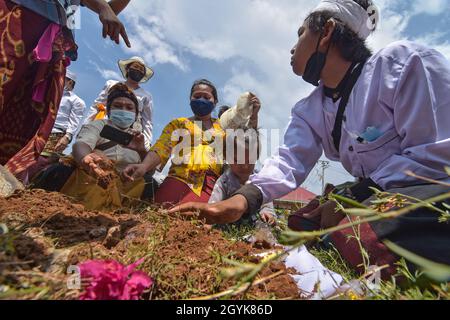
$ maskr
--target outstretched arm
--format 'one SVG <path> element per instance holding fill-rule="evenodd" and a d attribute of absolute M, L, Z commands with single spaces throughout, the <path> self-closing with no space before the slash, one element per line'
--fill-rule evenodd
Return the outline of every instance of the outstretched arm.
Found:
<path fill-rule="evenodd" d="M 197 218 L 201 220 L 205 220 L 207 224 L 221 224 L 221 225 L 233 223 L 239 221 L 248 209 L 248 204 L 246 198 L 241 195 L 237 195 L 227 200 L 215 204 L 195 203 L 189 203 L 180 205 L 173 208 L 169 211 L 170 214 L 179 215 L 188 218 Z"/>
<path fill-rule="evenodd" d="M 108 2 L 110 6 L 116 15 L 118 15 L 127 7 L 130 2 L 130 0 L 112 0 Z"/>
<path fill-rule="evenodd" d="M 155 170 L 161 163 L 161 158 L 156 152 L 150 151 L 144 159 L 142 163 L 138 164 L 132 164 L 128 165 L 122 173 L 123 177 L 126 181 L 134 181 L 141 178 L 148 172 Z"/>
<path fill-rule="evenodd" d="M 90 146 L 83 142 L 76 142 L 73 146 L 72 154 L 74 158 L 78 165 L 82 166 L 83 164 L 83 159 L 88 155 L 92 153 L 93 151 Z"/>

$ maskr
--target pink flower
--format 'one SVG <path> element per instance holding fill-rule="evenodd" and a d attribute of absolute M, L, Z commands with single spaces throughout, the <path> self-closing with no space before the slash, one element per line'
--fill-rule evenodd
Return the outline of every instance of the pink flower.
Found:
<path fill-rule="evenodd" d="M 138 300 L 144 291 L 152 285 L 153 281 L 148 275 L 141 271 L 135 271 L 136 267 L 145 260 L 142 259 L 129 266 L 125 266 L 116 261 L 110 260 L 105 261 L 97 260 L 87 261 L 79 265 L 82 280 L 89 282 L 79 300 Z"/>

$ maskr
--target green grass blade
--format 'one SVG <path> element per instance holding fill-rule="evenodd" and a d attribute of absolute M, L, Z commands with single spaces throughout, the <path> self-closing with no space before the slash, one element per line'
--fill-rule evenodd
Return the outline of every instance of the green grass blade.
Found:
<path fill-rule="evenodd" d="M 384 243 L 389 249 L 413 263 L 422 268 L 426 275 L 432 279 L 441 282 L 446 282 L 450 281 L 450 266 L 434 262 L 419 256 L 397 245 L 390 241 L 386 240 L 385 239 Z"/>
<path fill-rule="evenodd" d="M 351 206 L 355 208 L 368 209 L 368 207 L 356 201 L 339 195 L 333 194 L 329 197 L 331 197 L 339 201 Z"/>

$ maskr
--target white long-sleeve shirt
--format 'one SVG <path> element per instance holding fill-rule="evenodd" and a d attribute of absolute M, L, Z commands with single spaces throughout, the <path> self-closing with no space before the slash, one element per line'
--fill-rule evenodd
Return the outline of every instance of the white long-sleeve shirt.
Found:
<path fill-rule="evenodd" d="M 85 102 L 73 92 L 71 91 L 64 90 L 60 105 L 52 132 L 53 133 L 64 133 L 69 134 L 73 137 L 79 129 L 81 122 L 86 106 Z"/>
<path fill-rule="evenodd" d="M 142 131 L 145 137 L 145 146 L 147 150 L 149 150 L 152 142 L 153 136 L 153 100 L 152 95 L 143 88 L 139 87 L 139 88 L 133 91 L 138 99 L 139 105 L 139 117 L 137 123 L 142 127 L 135 127 L 135 129 Z M 102 104 L 106 106 L 107 101 L 108 93 L 111 88 L 120 81 L 110 80 L 106 82 L 106 83 L 103 89 L 95 100 L 93 104 L 90 108 L 88 115 L 84 123 L 88 123 L 93 120 L 92 118 L 98 113 L 97 104 Z"/>
<path fill-rule="evenodd" d="M 284 137 L 284 143 L 279 149 L 278 154 L 267 160 L 260 172 L 250 178 L 251 183 L 261 190 L 265 203 L 289 193 L 303 183 L 324 151 L 329 159 L 341 162 L 348 172 L 355 177 L 370 178 L 385 190 L 425 183 L 405 174 L 408 169 L 418 175 L 442 181 L 450 181 L 445 169 L 450 163 L 450 63 L 444 56 L 435 50 L 411 42 L 401 41 L 391 45 L 372 56 L 366 64 L 351 94 L 345 115 L 346 119 L 343 125 L 340 153 L 333 145 L 332 132 L 339 103 L 325 96 L 323 86 L 319 86 L 306 98 L 297 103 L 293 109 L 290 122 Z M 375 127 L 381 134 L 376 140 L 368 142 L 358 142 L 357 137 L 362 135 L 368 127 Z"/>

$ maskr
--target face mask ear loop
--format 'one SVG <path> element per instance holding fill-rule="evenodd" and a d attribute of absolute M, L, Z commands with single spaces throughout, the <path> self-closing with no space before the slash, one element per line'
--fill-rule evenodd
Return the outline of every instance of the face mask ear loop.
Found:
<path fill-rule="evenodd" d="M 323 32 L 324 31 L 322 31 L 319 36 L 319 37 L 316 48 L 315 52 L 317 53 L 319 51 L 320 41 L 322 40 Z"/>
<path fill-rule="evenodd" d="M 322 30 L 320 34 L 318 42 L 317 41 L 316 52 L 320 51 L 319 50 L 320 42 L 322 39 L 324 32 L 324 30 Z M 330 42 L 325 53 L 325 55 L 328 55 L 332 42 L 330 39 Z M 333 20 L 333 21 L 335 20 L 331 19 L 329 20 Z M 333 32 L 334 34 L 334 31 Z"/>
<path fill-rule="evenodd" d="M 330 38 L 330 41 L 328 45 L 327 49 L 325 53 L 326 57 L 328 55 L 332 42 Z"/>

